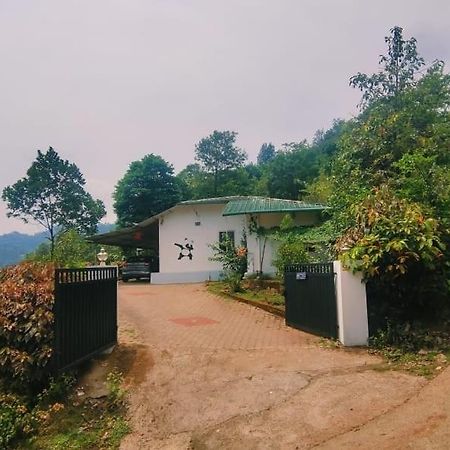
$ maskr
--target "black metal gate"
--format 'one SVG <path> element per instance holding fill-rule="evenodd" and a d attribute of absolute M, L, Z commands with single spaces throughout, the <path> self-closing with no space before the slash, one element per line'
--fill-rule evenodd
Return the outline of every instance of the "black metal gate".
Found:
<path fill-rule="evenodd" d="M 337 338 L 338 334 L 337 325 L 337 312 L 335 286 L 335 276 L 333 267 L 333 263 L 321 263 L 319 264 L 307 264 L 288 266 L 285 269 L 285 306 L 286 310 L 285 315 L 287 325 L 326 337 Z"/>
<path fill-rule="evenodd" d="M 113 267 L 96 267 L 94 268 L 72 269 L 56 269 L 55 274 L 54 333 L 54 343 L 53 366 L 56 371 L 62 371 L 74 366 L 117 343 L 117 269 Z"/>

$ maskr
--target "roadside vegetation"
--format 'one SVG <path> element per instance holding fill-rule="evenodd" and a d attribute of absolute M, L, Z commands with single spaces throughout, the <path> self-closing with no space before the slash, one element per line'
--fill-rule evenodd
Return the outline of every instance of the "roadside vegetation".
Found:
<path fill-rule="evenodd" d="M 105 399 L 93 400 L 80 398 L 75 373 L 55 378 L 51 366 L 53 341 L 54 263 L 27 262 L 0 270 L 0 449 L 24 448 L 41 449 L 78 448 L 118 448 L 121 437 L 129 431 L 125 418 L 124 394 L 120 373 L 111 373 L 106 380 L 109 394 Z"/>
<path fill-rule="evenodd" d="M 64 392 L 64 399 L 52 413 L 47 416 L 34 435 L 17 444 L 17 448 L 23 448 L 40 450 L 49 449 L 95 449 L 99 448 L 112 449 L 118 449 L 122 438 L 129 433 L 130 429 L 125 416 L 124 390 L 121 386 L 123 381 L 120 372 L 109 372 L 107 379 L 108 393 L 107 397 L 98 399 L 85 398 L 83 391 L 77 388 L 73 379 L 64 376 L 55 386 L 59 387 L 58 398 Z"/>

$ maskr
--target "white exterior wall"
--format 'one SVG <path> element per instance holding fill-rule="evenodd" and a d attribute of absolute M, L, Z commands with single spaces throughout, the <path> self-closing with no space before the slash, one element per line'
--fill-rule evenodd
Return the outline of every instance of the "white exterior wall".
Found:
<path fill-rule="evenodd" d="M 339 332 L 339 340 L 343 345 L 347 346 L 368 345 L 368 321 L 366 291 L 361 275 L 353 273 L 344 269 L 340 261 L 334 261 L 334 271 L 336 274 L 336 293 L 337 309 Z"/>
<path fill-rule="evenodd" d="M 236 246 L 240 243 L 244 226 L 245 226 L 246 216 L 235 216 L 223 217 L 222 214 L 225 204 L 214 205 L 181 205 L 160 218 L 159 225 L 159 256 L 160 272 L 152 274 L 152 283 L 158 284 L 169 283 L 198 282 L 208 280 L 217 280 L 223 268 L 220 262 L 209 261 L 214 251 L 208 246 L 219 241 L 219 231 L 234 231 Z M 173 244 L 176 243 L 183 245 L 192 244 L 192 260 L 185 256 L 178 260 L 181 249 Z M 184 250 L 183 254 L 187 255 L 190 251 Z M 200 225 L 195 224 L 200 221 Z"/>

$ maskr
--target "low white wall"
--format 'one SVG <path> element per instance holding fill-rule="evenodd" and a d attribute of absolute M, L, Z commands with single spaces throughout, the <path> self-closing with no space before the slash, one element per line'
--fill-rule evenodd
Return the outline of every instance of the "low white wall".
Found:
<path fill-rule="evenodd" d="M 334 261 L 334 271 L 336 275 L 336 279 L 335 283 L 337 307 L 339 341 L 346 346 L 368 345 L 368 322 L 366 292 L 365 285 L 360 274 L 355 274 L 344 269 L 340 261 Z"/>
<path fill-rule="evenodd" d="M 168 273 L 161 273 L 159 272 L 151 274 L 151 284 L 167 284 L 190 283 L 195 283 L 207 281 L 217 281 L 221 278 L 222 272 L 220 271 L 201 271 L 197 272 L 190 272 Z"/>

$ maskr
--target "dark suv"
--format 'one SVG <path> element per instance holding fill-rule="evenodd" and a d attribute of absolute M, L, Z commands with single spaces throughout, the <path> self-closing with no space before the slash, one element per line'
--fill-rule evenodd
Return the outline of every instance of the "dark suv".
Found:
<path fill-rule="evenodd" d="M 121 273 L 121 277 L 123 282 L 127 282 L 131 279 L 137 279 L 135 280 L 146 279 L 151 280 L 151 271 L 150 262 L 147 258 L 143 257 L 135 256 L 137 257 L 129 257 L 124 263 L 122 267 Z"/>

